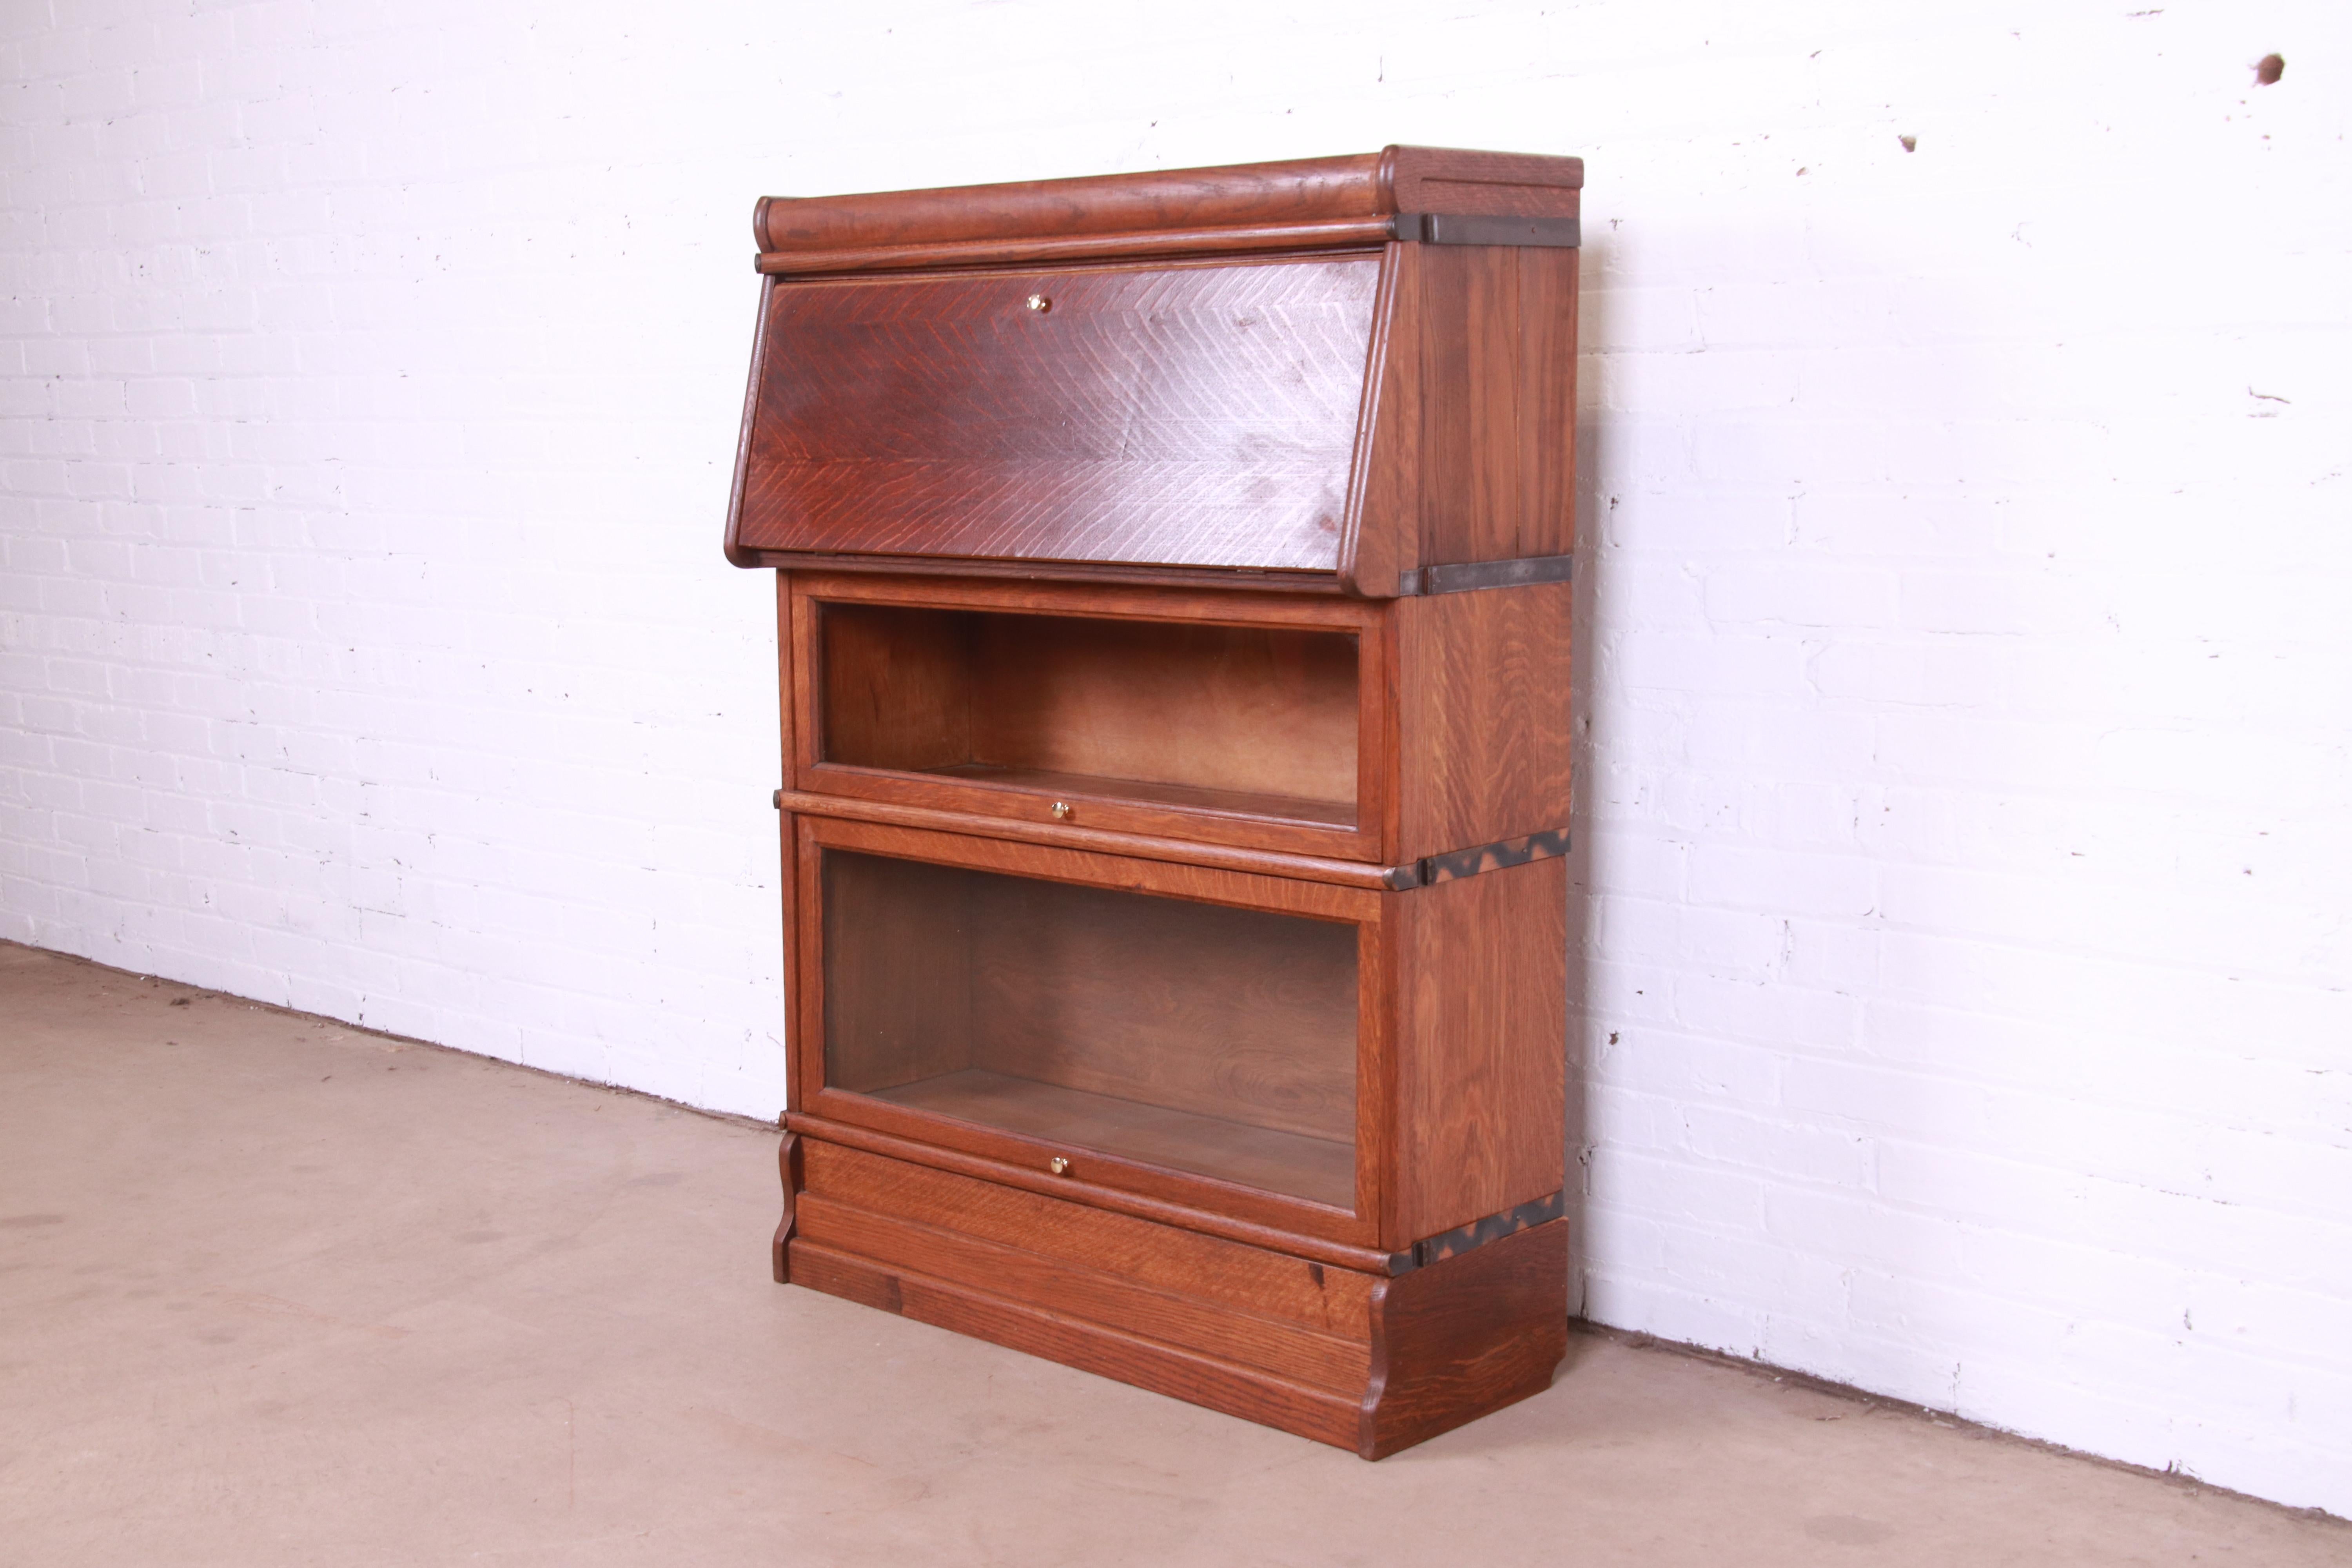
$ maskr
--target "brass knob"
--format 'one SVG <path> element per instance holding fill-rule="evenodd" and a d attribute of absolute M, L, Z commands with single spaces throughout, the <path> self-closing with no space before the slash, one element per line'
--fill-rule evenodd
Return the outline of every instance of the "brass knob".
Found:
<path fill-rule="evenodd" d="M 1052 301 L 1047 296 L 1041 294 L 1032 294 L 1026 298 L 1026 308 L 1033 312 L 1043 313 L 1049 311 L 1052 307 Z"/>
<path fill-rule="evenodd" d="M 1051 805 L 1051 814 L 1058 821 L 1067 821 L 1074 814 L 1074 808 L 1069 803 L 1057 801 Z"/>
<path fill-rule="evenodd" d="M 1049 1163 L 1049 1168 L 1054 1174 L 1064 1175 L 1069 1173 L 1070 1163 L 1066 1157 L 1053 1156 Z"/>

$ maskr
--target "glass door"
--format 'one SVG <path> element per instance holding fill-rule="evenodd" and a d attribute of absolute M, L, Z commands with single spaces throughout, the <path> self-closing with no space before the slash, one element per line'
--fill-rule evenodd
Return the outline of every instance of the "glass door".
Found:
<path fill-rule="evenodd" d="M 1348 1213 L 1359 1211 L 1360 1069 L 1369 947 L 1380 896 L 1362 890 L 850 823 L 804 819 L 803 942 L 814 942 L 814 987 L 803 984 L 803 1026 L 821 1040 L 823 1097 L 836 1113 L 874 1119 L 877 1105 L 945 1120 L 932 1130 L 945 1142 L 964 1124 L 1013 1139 L 1030 1163 L 1079 1179 L 1151 1192 L 1153 1172 L 1181 1173 Z M 1003 1157 L 1003 1143 L 973 1148 Z"/>
<path fill-rule="evenodd" d="M 1229 618 L 1244 604 L 1256 619 L 1205 619 L 1194 597 L 1149 590 L 1064 590 L 794 575 L 792 613 L 796 667 L 796 777 L 802 789 L 983 815 L 1360 859 L 1378 855 L 1381 804 L 1366 758 L 1379 756 L 1384 719 L 1381 638 L 1372 610 L 1353 603 L 1226 595 L 1213 607 Z"/>

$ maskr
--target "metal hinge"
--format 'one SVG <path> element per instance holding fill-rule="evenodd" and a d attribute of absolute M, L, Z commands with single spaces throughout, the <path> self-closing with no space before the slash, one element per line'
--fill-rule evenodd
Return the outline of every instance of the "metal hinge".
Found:
<path fill-rule="evenodd" d="M 1567 854 L 1570 847 L 1570 831 L 1565 827 L 1538 834 L 1433 856 L 1389 868 L 1383 877 L 1390 890 L 1405 891 Z"/>
<path fill-rule="evenodd" d="M 1417 1241 L 1409 1248 L 1391 1254 L 1386 1262 L 1391 1278 L 1453 1258 L 1525 1229 L 1559 1217 L 1566 1212 L 1564 1189 L 1434 1237 Z"/>
<path fill-rule="evenodd" d="M 1565 554 L 1496 561 L 1438 564 L 1402 572 L 1399 574 L 1397 596 L 1407 597 L 1563 582 L 1572 579 L 1573 556 Z"/>
<path fill-rule="evenodd" d="M 1399 213 L 1392 219 L 1392 232 L 1398 240 L 1440 245 L 1470 245 L 1578 248 L 1580 244 L 1580 220 L 1577 217 L 1518 217 L 1437 214 Z"/>

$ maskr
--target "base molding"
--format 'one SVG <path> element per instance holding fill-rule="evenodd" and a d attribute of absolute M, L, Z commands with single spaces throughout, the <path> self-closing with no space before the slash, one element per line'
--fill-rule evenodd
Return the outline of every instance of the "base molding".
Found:
<path fill-rule="evenodd" d="M 1360 1453 L 1380 1458 L 1547 1389 L 1567 1346 L 1567 1221 L 1551 1219 L 1397 1277 L 1360 1273 L 801 1136 L 786 1141 L 786 1215 L 776 1246 L 778 1278 Z"/>

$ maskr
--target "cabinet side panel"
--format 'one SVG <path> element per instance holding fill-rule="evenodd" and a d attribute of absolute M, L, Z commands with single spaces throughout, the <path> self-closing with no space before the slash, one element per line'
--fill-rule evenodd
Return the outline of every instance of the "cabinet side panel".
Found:
<path fill-rule="evenodd" d="M 1512 558 L 1572 554 L 1576 537 L 1574 465 L 1575 460 L 1578 250 L 1524 247 L 1514 251 L 1519 274 L 1517 438 L 1521 510 Z"/>
<path fill-rule="evenodd" d="M 953 868 L 836 851 L 813 850 L 820 859 L 824 1081 L 831 1088 L 868 1093 L 960 1070 L 973 1065 L 972 875 Z"/>
<path fill-rule="evenodd" d="M 1568 822 L 1570 784 L 1570 719 L 1569 708 L 1570 584 L 1563 583 L 1428 596 L 1398 602 L 1400 858 L 1417 858 L 1560 828 Z"/>
<path fill-rule="evenodd" d="M 801 879 L 797 857 L 797 816 L 782 805 L 778 795 L 778 855 L 782 909 L 782 1020 L 787 1065 L 787 1105 L 779 1110 L 795 1109 L 804 1103 L 817 1082 L 814 1064 L 804 1064 L 803 1035 L 796 1012 L 802 995 L 800 921 Z M 780 571 L 775 574 L 779 699 L 779 783 L 789 788 L 797 781 L 796 712 L 803 700 L 798 683 L 802 673 L 793 649 L 792 574 Z"/>
<path fill-rule="evenodd" d="M 1419 269 L 1422 246 L 1392 242 L 1384 252 L 1356 452 L 1350 475 L 1341 572 L 1349 590 L 1360 596 L 1384 599 L 1397 593 L 1400 573 L 1420 564 L 1420 462 L 1422 363 Z"/>
<path fill-rule="evenodd" d="M 1509 251 L 1485 247 L 1423 246 L 1420 268 L 1423 383 L 1420 479 L 1421 562 L 1444 563 L 1504 558 L 1516 536 L 1519 479 L 1517 454 L 1517 275 Z"/>
<path fill-rule="evenodd" d="M 1573 540 L 1574 324 L 1577 251 L 1533 247 L 1425 246 L 1421 264 L 1420 314 L 1423 371 L 1420 510 L 1422 561 L 1428 565 L 1567 554 Z"/>
<path fill-rule="evenodd" d="M 1447 882 L 1399 896 L 1399 1022 L 1394 1079 L 1396 1126 L 1390 1217 L 1383 1243 L 1398 1247 L 1558 1191 L 1564 1184 L 1566 860 L 1553 858 Z"/>
<path fill-rule="evenodd" d="M 1377 1459 L 1548 1388 L 1567 1347 L 1567 1221 L 1556 1219 L 1387 1283 L 1375 1308 L 1373 1383 L 1365 1402 L 1357 1450 L 1365 1458 Z"/>

